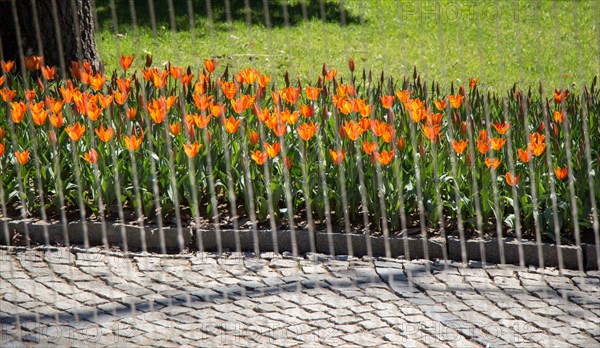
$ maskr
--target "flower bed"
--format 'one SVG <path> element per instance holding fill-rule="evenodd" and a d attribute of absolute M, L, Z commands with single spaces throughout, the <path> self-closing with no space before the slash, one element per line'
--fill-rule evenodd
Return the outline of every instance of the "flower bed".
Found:
<path fill-rule="evenodd" d="M 543 239 L 593 237 L 593 215 L 600 196 L 600 151 L 594 144 L 600 143 L 600 94 L 595 88 L 596 81 L 579 91 L 555 90 L 552 98 L 513 87 L 505 96 L 490 95 L 480 90 L 478 79 L 470 79 L 469 85 L 442 91 L 437 83 L 426 84 L 415 71 L 411 79 L 371 78 L 371 73 L 355 75 L 353 60 L 345 79 L 324 65 L 320 78 L 308 85 L 285 76 L 285 86 L 276 86 L 269 77 L 250 67 L 234 73 L 210 60 L 196 70 L 169 65 L 164 68 L 153 68 L 150 56 L 141 72 L 131 72 L 132 57 L 122 56 L 121 70 L 110 75 L 92 71 L 87 63 L 72 63 L 68 77 L 59 78 L 54 67 L 44 66 L 41 57 L 25 57 L 22 75 L 12 62 L 2 62 L 0 124 L 1 215 L 66 220 L 89 218 L 163 224 L 192 223 L 196 226 L 228 224 L 235 228 L 262 225 L 273 228 L 298 226 L 329 231 L 358 229 L 385 234 L 414 229 L 426 234 L 428 227 L 442 234 L 458 231 L 478 235 L 513 234 Z"/>

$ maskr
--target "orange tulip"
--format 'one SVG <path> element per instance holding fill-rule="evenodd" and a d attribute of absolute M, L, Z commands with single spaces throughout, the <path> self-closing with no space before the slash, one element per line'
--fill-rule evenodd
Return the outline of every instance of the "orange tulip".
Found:
<path fill-rule="evenodd" d="M 24 90 L 24 96 L 27 101 L 33 101 L 35 98 L 37 93 L 35 89 L 30 89 L 28 90 Z"/>
<path fill-rule="evenodd" d="M 198 116 L 197 114 L 194 114 L 193 117 L 194 120 L 196 125 L 198 128 L 203 129 L 207 127 L 210 122 L 211 118 L 212 117 L 208 116 L 202 114 Z"/>
<path fill-rule="evenodd" d="M 55 75 L 55 68 L 54 66 L 52 67 L 45 66 L 41 69 L 43 77 L 47 80 L 53 80 Z"/>
<path fill-rule="evenodd" d="M 263 165 L 268 158 L 268 154 L 264 153 L 257 149 L 257 150 L 254 151 L 251 156 L 252 158 L 257 164 L 262 165 Z"/>
<path fill-rule="evenodd" d="M 297 129 L 298 134 L 300 138 L 306 141 L 310 140 L 314 135 L 316 132 L 318 124 L 319 123 L 315 124 L 311 121 L 309 124 L 305 123 L 302 123 Z"/>
<path fill-rule="evenodd" d="M 340 164 L 342 163 L 345 157 L 345 152 L 342 150 L 335 151 L 331 149 L 329 150 L 330 154 L 330 155 L 334 163 L 339 165 Z"/>
<path fill-rule="evenodd" d="M 384 150 L 380 152 L 375 152 L 376 157 L 379 162 L 384 165 L 387 165 L 393 160 L 394 156 L 394 151 L 388 151 Z"/>
<path fill-rule="evenodd" d="M 14 65 L 15 62 L 11 60 L 7 61 L 1 61 L 1 63 L 2 71 L 6 73 L 10 72 L 13 69 Z"/>
<path fill-rule="evenodd" d="M 518 151 L 518 155 L 521 161 L 525 163 L 527 163 L 531 160 L 532 156 L 532 154 L 531 150 L 527 148 L 525 149 L 520 149 L 519 147 Z"/>
<path fill-rule="evenodd" d="M 485 163 L 488 168 L 492 167 L 494 170 L 497 169 L 500 164 L 503 161 L 496 158 L 492 158 L 486 157 L 485 162 Z"/>
<path fill-rule="evenodd" d="M 352 119 L 349 123 L 345 121 L 344 122 L 343 128 L 350 140 L 354 141 L 359 138 L 363 131 L 362 127 L 359 123 L 355 123 Z"/>
<path fill-rule="evenodd" d="M 411 119 L 416 123 L 418 123 L 429 115 L 429 109 L 422 108 L 416 109 L 409 108 L 408 112 Z"/>
<path fill-rule="evenodd" d="M 62 117 L 62 113 L 60 113 L 50 116 L 50 121 L 51 125 L 55 128 L 59 128 L 63 126 L 64 122 L 64 118 Z"/>
<path fill-rule="evenodd" d="M 504 138 L 492 138 L 491 145 L 492 148 L 496 151 L 500 150 L 502 148 L 506 141 Z"/>
<path fill-rule="evenodd" d="M 259 71 L 252 68 L 248 67 L 239 72 L 238 77 L 242 82 L 248 85 L 252 85 L 258 78 L 260 73 L 259 72 Z"/>
<path fill-rule="evenodd" d="M 72 126 L 70 125 L 65 128 L 65 130 L 69 136 L 73 141 L 79 141 L 85 132 L 86 127 L 81 125 L 78 121 Z"/>
<path fill-rule="evenodd" d="M 124 105 L 128 98 L 128 94 L 119 91 L 115 91 L 113 94 L 115 102 L 119 105 Z"/>
<path fill-rule="evenodd" d="M 362 147 L 365 153 L 369 155 L 371 155 L 375 150 L 377 146 L 377 143 L 375 142 L 369 142 L 368 140 L 364 140 L 362 143 Z"/>
<path fill-rule="evenodd" d="M 92 164 L 96 163 L 98 159 L 98 154 L 96 150 L 95 149 L 91 149 L 81 157 L 89 163 Z"/>
<path fill-rule="evenodd" d="M 5 133 L 4 129 L 0 128 L 0 140 L 1 142 L 4 138 Z"/>
<path fill-rule="evenodd" d="M 554 172 L 556 176 L 559 180 L 561 180 L 567 177 L 568 173 L 568 167 L 565 166 L 564 168 L 558 167 L 556 167 L 554 168 Z"/>
<path fill-rule="evenodd" d="M 567 89 L 563 90 L 565 91 L 555 89 L 554 94 L 554 99 L 557 104 L 560 104 L 568 98 L 569 94 L 569 90 Z"/>
<path fill-rule="evenodd" d="M 483 154 L 485 154 L 489 151 L 491 146 L 489 138 L 486 130 L 481 130 L 478 137 L 477 144 L 478 151 Z"/>
<path fill-rule="evenodd" d="M 396 95 L 401 102 L 403 103 L 407 103 L 410 97 L 410 92 L 407 90 L 403 90 L 401 91 L 396 91 Z"/>
<path fill-rule="evenodd" d="M 190 74 L 184 73 L 181 77 L 181 81 L 182 85 L 183 85 L 187 87 L 190 85 L 192 80 L 194 76 L 194 74 Z"/>
<path fill-rule="evenodd" d="M 306 89 L 306 95 L 309 100 L 313 100 L 313 101 L 317 99 L 321 91 L 321 88 L 312 87 L 307 85 L 305 89 Z"/>
<path fill-rule="evenodd" d="M 507 184 L 511 186 L 515 186 L 518 184 L 519 180 L 519 176 L 514 176 L 509 172 L 508 171 L 505 175 L 505 177 Z"/>
<path fill-rule="evenodd" d="M 174 79 L 178 79 L 182 74 L 183 70 L 181 67 L 171 65 L 170 67 L 169 65 L 169 73 Z"/>
<path fill-rule="evenodd" d="M 554 111 L 553 116 L 555 122 L 559 124 L 561 124 L 563 122 L 564 118 L 564 112 L 558 111 Z"/>
<path fill-rule="evenodd" d="M 132 56 L 121 55 L 119 59 L 120 66 L 121 66 L 124 71 L 128 70 L 132 63 L 134 59 L 134 57 Z"/>
<path fill-rule="evenodd" d="M 20 123 L 22 120 L 27 109 L 27 105 L 21 101 L 19 102 L 12 102 L 10 103 L 11 107 L 11 116 L 14 123 Z"/>
<path fill-rule="evenodd" d="M 48 115 L 48 111 L 44 107 L 44 103 L 42 102 L 38 102 L 40 103 L 32 104 L 30 107 L 31 115 L 33 120 L 36 125 L 41 126 L 45 123 L 46 120 Z"/>
<path fill-rule="evenodd" d="M 296 88 L 292 87 L 294 86 L 290 86 L 288 87 L 283 89 L 279 91 L 279 93 L 284 100 L 290 104 L 294 104 L 299 100 L 300 94 L 300 87 Z"/>
<path fill-rule="evenodd" d="M 237 120 L 232 117 L 234 116 L 230 116 L 229 120 L 225 118 L 225 123 L 224 123 L 226 131 L 231 134 L 235 133 L 237 130 L 240 124 L 240 120 Z"/>
<path fill-rule="evenodd" d="M 131 85 L 131 84 L 133 81 L 133 77 L 129 78 L 131 79 L 123 78 L 117 78 L 116 80 L 118 88 L 118 90 L 125 94 L 126 94 L 130 91 Z"/>
<path fill-rule="evenodd" d="M 0 76 L 0 85 L 1 87 L 4 83 L 6 79 L 6 75 L 2 75 L 4 76 Z"/>
<path fill-rule="evenodd" d="M 312 106 L 313 105 L 299 104 L 300 112 L 305 118 L 309 118 L 313 116 L 314 114 L 314 110 Z"/>
<path fill-rule="evenodd" d="M 325 78 L 327 81 L 332 81 L 335 77 L 337 74 L 337 70 L 335 69 L 331 69 L 325 73 Z"/>
<path fill-rule="evenodd" d="M 429 126 L 433 126 L 440 125 L 443 117 L 445 115 L 442 113 L 427 113 L 426 120 L 426 124 Z"/>
<path fill-rule="evenodd" d="M 459 142 L 452 140 L 452 144 L 454 149 L 456 153 L 460 155 L 461 154 L 465 151 L 468 144 L 468 140 L 462 140 Z"/>
<path fill-rule="evenodd" d="M 461 104 L 462 105 L 464 98 L 465 97 L 459 94 L 458 94 L 456 95 L 449 95 L 448 97 L 451 107 L 457 109 L 455 108 L 460 108 Z"/>
<path fill-rule="evenodd" d="M 0 143 L 0 157 L 2 157 L 3 156 L 5 151 L 5 147 L 4 143 Z"/>
<path fill-rule="evenodd" d="M 386 109 L 387 109 L 391 108 L 395 99 L 395 96 L 381 96 L 380 99 L 382 106 Z"/>
<path fill-rule="evenodd" d="M 17 160 L 21 165 L 25 165 L 29 160 L 29 150 L 24 150 L 26 151 L 15 151 L 15 153 L 14 153 Z"/>
<path fill-rule="evenodd" d="M 114 134 L 114 130 L 109 127 L 105 130 L 103 126 L 101 124 L 100 128 L 96 128 L 95 131 L 98 136 L 100 140 L 106 143 L 107 142 L 111 139 Z"/>
<path fill-rule="evenodd" d="M 276 157 L 279 153 L 281 148 L 281 144 L 277 142 L 273 143 L 273 145 L 268 144 L 270 143 L 264 142 L 265 149 L 268 156 L 272 158 Z"/>
<path fill-rule="evenodd" d="M 258 82 L 258 83 L 261 88 L 266 88 L 271 79 L 271 77 L 267 75 L 263 74 L 259 77 Z"/>
<path fill-rule="evenodd" d="M 0 90 L 0 95 L 5 102 L 11 102 L 16 96 L 16 91 L 10 89 L 6 87 Z"/>
<path fill-rule="evenodd" d="M 505 134 L 508 130 L 509 129 L 511 124 L 510 122 L 506 123 L 506 122 L 501 123 L 499 122 L 494 122 L 496 123 L 492 123 L 492 125 L 499 134 Z"/>
<path fill-rule="evenodd" d="M 204 64 L 206 69 L 209 74 L 213 72 L 215 69 L 217 65 L 217 61 L 214 59 L 204 59 Z"/>
<path fill-rule="evenodd" d="M 28 56 L 24 58 L 25 62 L 25 66 L 27 70 L 40 70 L 43 58 L 40 56 Z"/>
<path fill-rule="evenodd" d="M 421 124 L 421 127 L 426 138 L 431 141 L 437 141 L 438 139 L 441 127 L 440 125 L 432 125 L 430 126 Z"/>
<path fill-rule="evenodd" d="M 536 133 L 530 135 L 530 148 L 533 154 L 533 155 L 538 156 L 542 155 L 545 149 L 546 144 L 545 143 L 545 135 L 542 135 L 537 132 L 534 132 Z"/>
<path fill-rule="evenodd" d="M 102 94 L 97 94 L 96 96 L 98 102 L 103 109 L 108 107 L 111 103 L 112 105 L 113 97 L 113 96 L 108 95 L 106 96 Z"/>
<path fill-rule="evenodd" d="M 396 142 L 396 144 L 399 150 L 403 150 L 405 146 L 405 140 L 403 136 L 399 136 Z"/>
<path fill-rule="evenodd" d="M 238 86 L 233 82 L 223 81 L 219 84 L 221 84 L 221 88 L 223 93 L 227 99 L 234 99 L 236 94 L 237 94 Z"/>
<path fill-rule="evenodd" d="M 474 89 L 476 86 L 479 80 L 479 78 L 470 78 L 469 81 L 469 85 L 470 89 Z"/>
<path fill-rule="evenodd" d="M 188 143 L 183 145 L 184 151 L 189 158 L 191 158 L 195 157 L 197 153 L 202 146 L 202 144 L 199 144 L 197 141 L 192 144 Z"/>
<path fill-rule="evenodd" d="M 127 148 L 132 151 L 135 151 L 141 144 L 143 136 L 143 134 L 138 138 L 136 135 L 126 136 L 123 137 Z"/>
<path fill-rule="evenodd" d="M 253 146 L 257 144 L 259 140 L 259 136 L 258 132 L 254 131 L 250 131 L 249 133 L 249 137 L 251 145 L 253 145 Z"/>
<path fill-rule="evenodd" d="M 181 130 L 181 122 L 177 121 L 178 122 L 170 123 L 169 125 L 169 129 L 172 135 L 175 136 L 179 135 L 179 134 Z"/>
<path fill-rule="evenodd" d="M 244 104 L 242 99 L 241 98 L 236 100 L 234 99 L 231 100 L 232 108 L 237 114 L 241 114 L 244 110 Z"/>
<path fill-rule="evenodd" d="M 443 111 L 445 109 L 446 105 L 446 100 L 444 99 L 436 99 L 435 101 L 434 99 L 434 104 L 438 110 Z"/>
<path fill-rule="evenodd" d="M 94 91 L 99 91 L 103 86 L 107 78 L 103 75 L 99 73 L 95 75 L 90 76 L 90 85 Z"/>
<path fill-rule="evenodd" d="M 132 121 L 134 120 L 137 113 L 137 108 L 128 108 L 126 112 L 127 118 Z"/>

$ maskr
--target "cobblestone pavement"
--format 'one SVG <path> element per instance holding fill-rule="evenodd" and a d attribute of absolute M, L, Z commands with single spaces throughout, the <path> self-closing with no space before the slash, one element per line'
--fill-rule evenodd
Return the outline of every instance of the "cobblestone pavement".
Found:
<path fill-rule="evenodd" d="M 51 248 L 29 250 L 0 248 L 0 342 L 5 346 L 55 345 L 62 346 L 311 346 L 457 346 L 598 347 L 600 343 L 600 272 L 559 272 L 552 269 L 525 269 L 509 266 L 375 259 L 333 258 L 322 255 L 307 255 L 304 259 L 266 253 L 259 258 L 230 254 L 218 258 L 212 254 L 171 255 L 106 253 L 98 250 Z"/>

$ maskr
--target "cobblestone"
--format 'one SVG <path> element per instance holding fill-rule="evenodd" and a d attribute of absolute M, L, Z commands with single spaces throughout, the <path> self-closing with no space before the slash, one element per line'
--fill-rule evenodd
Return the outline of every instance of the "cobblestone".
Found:
<path fill-rule="evenodd" d="M 447 268 L 440 262 L 409 262 L 391 259 L 330 258 L 324 255 L 308 255 L 304 258 L 291 258 L 269 253 L 260 258 L 228 254 L 218 257 L 209 253 L 173 255 L 135 254 L 127 257 L 118 253 L 108 255 L 98 250 L 56 248 L 31 250 L 0 248 L 0 346 L 56 345 L 65 346 L 258 346 L 284 347 L 297 346 L 374 346 L 447 347 L 509 346 L 524 347 L 551 346 L 598 346 L 600 337 L 599 297 L 600 283 L 597 272 L 558 272 L 554 270 L 473 264 L 468 266 L 452 262 Z"/>

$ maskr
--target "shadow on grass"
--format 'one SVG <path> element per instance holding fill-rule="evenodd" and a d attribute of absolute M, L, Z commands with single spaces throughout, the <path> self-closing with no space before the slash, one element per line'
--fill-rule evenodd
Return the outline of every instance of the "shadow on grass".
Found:
<path fill-rule="evenodd" d="M 249 20 L 252 25 L 266 26 L 265 8 L 262 0 L 249 0 L 247 9 L 244 0 L 229 0 L 229 17 L 227 13 L 226 0 L 215 0 L 209 1 L 201 0 L 181 1 L 172 1 L 176 30 L 189 30 L 190 23 L 188 3 L 191 3 L 195 22 L 212 20 L 216 30 L 227 30 L 228 21 L 234 22 L 245 23 Z M 300 0 L 289 3 L 285 0 L 267 0 L 270 25 L 274 27 L 293 26 L 299 25 L 304 20 L 321 20 L 328 23 L 351 24 L 357 24 L 361 22 L 361 18 L 348 12 L 344 5 L 326 0 Z M 135 18 L 138 26 L 152 29 L 152 9 L 154 13 L 157 27 L 172 28 L 168 0 L 134 0 Z M 113 28 L 113 18 L 109 0 L 97 0 L 96 5 L 99 28 Z M 133 18 L 129 0 L 115 0 L 115 11 L 119 26 L 133 25 Z M 210 17 L 207 3 L 210 4 Z"/>

